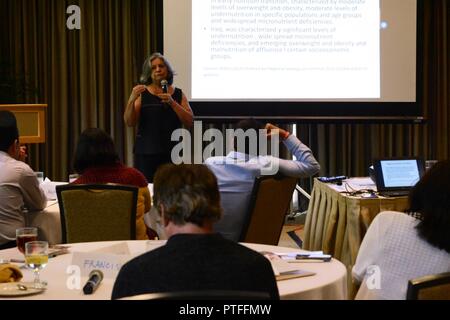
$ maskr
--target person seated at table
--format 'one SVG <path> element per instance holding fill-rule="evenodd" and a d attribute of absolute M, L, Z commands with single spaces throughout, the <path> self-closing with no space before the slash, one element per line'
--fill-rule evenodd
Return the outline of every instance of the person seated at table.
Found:
<path fill-rule="evenodd" d="M 355 264 L 352 271 L 355 282 L 361 284 L 355 299 L 406 299 L 407 285 L 409 280 L 427 275 L 441 273 L 450 271 L 450 160 L 445 160 L 434 165 L 413 188 L 409 195 L 410 208 L 405 213 L 390 211 L 379 213 L 369 227 L 360 247 Z"/>
<path fill-rule="evenodd" d="M 269 260 L 259 253 L 237 243 L 223 238 L 221 235 L 213 232 L 213 224 L 220 219 L 222 211 L 216 177 L 206 166 L 198 164 L 194 165 L 181 165 L 165 164 L 157 170 L 154 180 L 154 206 L 160 214 L 169 239 L 165 245 L 135 258 L 124 265 L 117 276 L 112 293 L 113 299 L 147 293 L 157 293 L 179 291 L 218 290 L 235 290 L 264 292 L 270 294 L 271 299 L 278 299 L 279 295 L 274 274 Z"/>
<path fill-rule="evenodd" d="M 150 211 L 151 201 L 147 180 L 141 172 L 134 168 L 128 167 L 121 163 L 112 139 L 105 131 L 97 128 L 91 128 L 83 131 L 78 140 L 73 160 L 73 168 L 80 176 L 72 183 L 77 184 L 99 184 L 112 183 L 135 186 L 139 188 L 136 218 L 136 239 L 140 240 L 144 240 L 149 238 L 153 239 L 157 235 L 151 229 L 147 229 L 144 220 L 144 213 Z"/>
<path fill-rule="evenodd" d="M 215 226 L 215 230 L 231 240 L 238 241 L 244 224 L 245 214 L 249 204 L 255 178 L 262 175 L 271 168 L 278 167 L 278 172 L 286 176 L 299 177 L 308 177 L 314 175 L 320 170 L 320 166 L 309 148 L 296 137 L 288 132 L 269 123 L 265 125 L 254 119 L 250 118 L 237 122 L 235 129 L 240 129 L 247 133 L 249 129 L 257 131 L 265 128 L 267 137 L 278 134 L 279 138 L 296 159 L 292 160 L 281 159 L 273 156 L 259 154 L 259 146 L 257 142 L 253 148 L 248 138 L 243 145 L 243 150 L 239 149 L 237 134 L 234 139 L 234 150 L 225 157 L 221 156 L 211 157 L 205 160 L 205 164 L 212 170 L 217 177 L 222 200 L 222 206 L 224 210 L 223 217 Z"/>
<path fill-rule="evenodd" d="M 19 145 L 19 134 L 15 115 L 9 111 L 0 111 L 0 249 L 10 248 L 16 246 L 16 229 L 25 227 L 25 214 L 30 214 L 44 209 L 46 205 L 47 201 L 44 191 L 40 188 L 38 180 L 33 170 L 23 161 L 26 155 Z"/>

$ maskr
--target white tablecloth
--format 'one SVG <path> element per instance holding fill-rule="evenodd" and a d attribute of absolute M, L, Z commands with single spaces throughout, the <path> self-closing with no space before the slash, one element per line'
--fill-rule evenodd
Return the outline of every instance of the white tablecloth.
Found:
<path fill-rule="evenodd" d="M 346 274 L 345 265 L 334 259 L 330 262 L 304 262 L 296 263 L 299 269 L 316 272 L 313 276 L 278 281 L 278 287 L 281 299 L 347 299 Z M 45 292 L 35 295 L 13 298 L 18 299 L 83 300 L 101 300 L 110 299 L 114 282 L 114 279 L 104 279 L 93 295 L 84 295 L 81 289 L 87 279 L 82 276 L 80 289 L 68 289 L 67 283 L 70 279 L 67 268 L 71 265 L 73 253 L 50 258 L 49 263 L 41 272 L 41 279 L 48 281 L 48 287 Z M 133 256 L 140 254 L 164 244 L 164 241 L 126 241 Z M 71 252 L 87 252 L 119 243 L 120 241 L 114 242 L 98 242 L 71 244 L 70 248 Z M 295 249 L 255 244 L 243 244 L 257 251 L 269 251 L 278 253 L 300 251 Z M 22 254 L 15 248 L 0 251 L 0 259 L 23 258 Z M 32 270 L 22 269 L 24 276 L 23 281 L 33 281 Z M 13 299 L 10 297 L 0 297 L 2 299 Z"/>
<path fill-rule="evenodd" d="M 62 242 L 62 237 L 59 206 L 57 200 L 47 201 L 47 207 L 43 211 L 30 214 L 26 215 L 26 225 L 36 227 L 38 228 L 39 239 L 48 241 L 51 244 L 58 244 Z"/>

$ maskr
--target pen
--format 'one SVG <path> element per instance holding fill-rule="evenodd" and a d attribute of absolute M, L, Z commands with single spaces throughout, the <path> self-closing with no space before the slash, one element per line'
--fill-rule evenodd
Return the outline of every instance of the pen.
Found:
<path fill-rule="evenodd" d="M 298 254 L 297 256 L 296 254 L 296 259 L 299 260 L 323 260 L 321 261 L 327 262 L 331 261 L 331 255 L 316 256 L 312 255 L 304 254 Z"/>
<path fill-rule="evenodd" d="M 51 258 L 56 257 L 56 256 L 68 253 L 70 252 L 66 249 L 62 249 L 64 250 L 61 250 L 48 254 L 48 257 Z"/>

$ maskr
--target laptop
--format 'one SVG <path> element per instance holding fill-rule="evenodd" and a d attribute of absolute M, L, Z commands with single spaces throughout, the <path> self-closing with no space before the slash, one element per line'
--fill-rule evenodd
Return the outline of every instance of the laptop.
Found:
<path fill-rule="evenodd" d="M 425 171 L 424 163 L 423 159 L 415 157 L 417 158 L 394 158 L 378 159 L 374 161 L 374 167 L 376 184 L 378 192 L 381 196 L 390 197 L 407 196 L 409 192 L 420 179 L 423 175 Z"/>

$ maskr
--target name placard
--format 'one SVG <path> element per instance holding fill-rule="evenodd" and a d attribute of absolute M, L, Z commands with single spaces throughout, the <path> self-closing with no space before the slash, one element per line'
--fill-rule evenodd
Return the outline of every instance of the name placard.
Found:
<path fill-rule="evenodd" d="M 133 258 L 126 243 L 122 243 L 112 246 L 89 252 L 73 252 L 72 265 L 77 265 L 80 269 L 82 277 L 88 277 L 90 272 L 93 270 L 99 270 L 103 272 L 104 278 L 108 278 L 115 279 L 122 266 L 128 261 Z"/>

